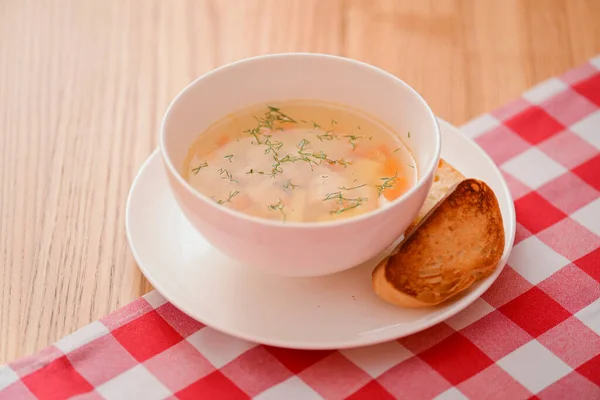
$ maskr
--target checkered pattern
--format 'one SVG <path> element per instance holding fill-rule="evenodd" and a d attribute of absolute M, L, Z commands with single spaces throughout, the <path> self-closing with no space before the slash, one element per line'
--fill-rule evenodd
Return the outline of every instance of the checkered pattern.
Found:
<path fill-rule="evenodd" d="M 188 318 L 154 291 L 109 316 L 87 326 L 33 356 L 0 367 L 0 399 L 99 399 L 103 398 L 150 399 L 363 399 L 424 398 L 453 399 L 600 398 L 600 56 L 584 65 L 538 85 L 507 106 L 476 119 L 463 127 L 464 132 L 475 139 L 501 167 L 514 197 L 518 224 L 514 249 L 504 271 L 492 287 L 463 312 L 423 332 L 375 346 L 338 351 L 298 351 L 258 345 L 227 336 Z"/>

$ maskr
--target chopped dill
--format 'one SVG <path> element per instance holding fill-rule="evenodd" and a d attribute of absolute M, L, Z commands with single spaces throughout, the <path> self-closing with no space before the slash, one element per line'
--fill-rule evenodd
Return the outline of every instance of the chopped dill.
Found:
<path fill-rule="evenodd" d="M 325 140 L 332 140 L 337 136 L 330 133 L 333 131 L 328 131 L 323 135 L 317 135 L 318 139 L 322 141 Z"/>
<path fill-rule="evenodd" d="M 234 179 L 229 171 L 223 168 L 220 168 L 218 171 L 219 173 L 222 177 L 222 179 L 228 179 L 233 182 L 238 182 L 238 181 Z M 225 175 L 224 177 L 221 175 Z"/>
<path fill-rule="evenodd" d="M 382 177 L 381 180 L 383 181 L 382 185 L 377 185 L 376 187 L 378 191 L 378 195 L 380 195 L 387 189 L 393 187 L 393 186 L 396 182 L 397 176 L 397 170 L 395 174 L 395 175 L 391 177 Z"/>
<path fill-rule="evenodd" d="M 361 136 L 349 135 L 347 135 L 343 136 L 349 138 L 349 142 L 351 145 L 353 150 L 355 150 L 356 146 L 356 145 L 355 141 L 362 138 Z"/>
<path fill-rule="evenodd" d="M 411 134 L 412 133 L 408 132 L 408 138 L 411 138 Z"/>
<path fill-rule="evenodd" d="M 282 186 L 286 189 L 292 189 L 292 190 L 296 188 L 300 187 L 300 185 L 296 185 L 291 182 L 291 180 L 288 180 L 284 186 Z"/>
<path fill-rule="evenodd" d="M 321 128 L 321 126 L 314 121 L 312 121 L 313 123 L 313 127 L 314 129 Z"/>
<path fill-rule="evenodd" d="M 203 168 L 208 167 L 208 163 L 206 162 L 205 162 L 194 168 L 191 170 L 195 175 Z"/>
<path fill-rule="evenodd" d="M 366 184 L 361 184 L 363 185 L 360 185 L 348 188 L 344 187 L 338 187 L 338 189 L 345 190 L 352 190 L 366 186 Z"/>
<path fill-rule="evenodd" d="M 327 194 L 323 200 L 324 201 L 335 200 L 340 206 L 338 209 L 331 212 L 333 214 L 339 214 L 346 211 L 359 207 L 363 202 L 369 200 L 366 198 L 345 198 L 341 192 L 333 192 Z"/>
<path fill-rule="evenodd" d="M 227 202 L 231 202 L 231 199 L 240 193 L 237 190 L 235 191 L 230 192 L 229 197 L 225 200 L 218 200 L 218 204 L 223 204 Z"/>
<path fill-rule="evenodd" d="M 358 130 L 361 130 L 361 126 L 359 125 L 357 125 Z"/>
<path fill-rule="evenodd" d="M 336 119 L 332 119 L 331 121 L 331 125 L 334 126 L 339 123 L 338 122 Z"/>
<path fill-rule="evenodd" d="M 227 155 L 223 157 L 229 160 L 229 162 L 232 162 L 232 159 L 234 155 L 233 154 L 229 154 L 231 155 Z"/>
<path fill-rule="evenodd" d="M 266 174 L 262 171 L 257 170 L 253 169 L 251 169 L 245 174 L 259 174 L 263 175 Z"/>
<path fill-rule="evenodd" d="M 396 148 L 393 152 L 394 153 L 399 152 L 397 151 L 401 150 L 401 147 Z"/>
<path fill-rule="evenodd" d="M 409 164 L 407 164 L 409 167 L 414 169 L 415 167 L 413 165 Z"/>
<path fill-rule="evenodd" d="M 306 139 L 302 139 L 297 146 L 298 147 L 300 151 L 302 151 L 311 143 Z"/>
<path fill-rule="evenodd" d="M 286 215 L 284 211 L 283 212 L 284 206 L 280 198 L 278 202 L 279 203 L 268 205 L 268 209 L 272 211 L 279 210 L 282 215 L 283 221 L 287 220 L 286 219 Z"/>

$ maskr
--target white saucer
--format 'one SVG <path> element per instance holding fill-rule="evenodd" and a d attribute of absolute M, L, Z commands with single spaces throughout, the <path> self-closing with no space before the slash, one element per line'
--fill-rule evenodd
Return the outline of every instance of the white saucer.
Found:
<path fill-rule="evenodd" d="M 129 243 L 141 271 L 156 289 L 174 305 L 192 317 L 220 331 L 249 341 L 281 347 L 305 349 L 334 349 L 361 346 L 387 341 L 421 331 L 454 315 L 469 305 L 491 285 L 503 269 L 513 244 L 516 223 L 513 202 L 507 186 L 499 170 L 483 150 L 448 123 L 440 120 L 442 131 L 442 157 L 467 176 L 484 180 L 496 192 L 503 216 L 506 238 L 506 246 L 500 264 L 493 275 L 475 285 L 459 298 L 443 306 L 420 310 L 398 308 L 379 299 L 371 289 L 371 273 L 378 260 L 337 274 L 314 278 L 287 278 L 261 274 L 246 269 L 219 253 L 194 230 L 180 212 L 169 190 L 159 153 L 155 151 L 141 168 L 132 186 L 127 203 L 126 226 Z"/>

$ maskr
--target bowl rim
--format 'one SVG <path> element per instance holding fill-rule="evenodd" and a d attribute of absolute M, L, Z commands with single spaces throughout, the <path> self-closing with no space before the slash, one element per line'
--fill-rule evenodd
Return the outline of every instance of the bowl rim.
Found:
<path fill-rule="evenodd" d="M 164 165 L 182 187 L 194 197 L 216 209 L 231 216 L 251 223 L 288 229 L 296 228 L 307 229 L 322 228 L 354 224 L 364 220 L 373 218 L 396 205 L 405 201 L 417 192 L 428 181 L 428 177 L 433 173 L 439 161 L 441 153 L 441 130 L 437 119 L 430 106 L 421 95 L 411 86 L 393 74 L 383 69 L 361 61 L 346 57 L 322 53 L 300 52 L 288 52 L 286 53 L 273 53 L 240 59 L 213 69 L 201 75 L 190 82 L 173 98 L 164 112 L 160 126 L 159 139 L 159 148 Z M 255 62 L 288 57 L 308 57 L 334 60 L 355 64 L 368 71 L 384 75 L 394 80 L 414 95 L 417 100 L 425 109 L 434 126 L 435 146 L 433 158 L 417 179 L 416 183 L 407 191 L 384 207 L 380 207 L 359 215 L 330 221 L 309 221 L 305 222 L 272 220 L 258 217 L 225 207 L 220 207 L 208 197 L 192 187 L 183 177 L 172 161 L 166 150 L 166 140 L 165 127 L 173 109 L 183 96 L 202 80 L 213 75 L 245 63 Z"/>

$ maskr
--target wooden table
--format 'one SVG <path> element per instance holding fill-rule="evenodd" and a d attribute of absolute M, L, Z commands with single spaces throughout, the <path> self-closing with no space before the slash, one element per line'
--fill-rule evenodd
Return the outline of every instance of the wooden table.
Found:
<path fill-rule="evenodd" d="M 129 302 L 151 289 L 134 264 L 124 233 L 125 196 L 139 167 L 156 146 L 159 122 L 168 103 L 190 80 L 217 66 L 249 56 L 275 52 L 306 51 L 340 54 L 368 62 L 395 73 L 422 93 L 437 114 L 457 125 L 512 99 L 537 82 L 560 73 L 600 53 L 600 0 L 429 0 L 226 0 L 216 1 L 169 0 L 1 0 L 0 11 L 0 364 L 37 351 L 55 340 Z"/>

